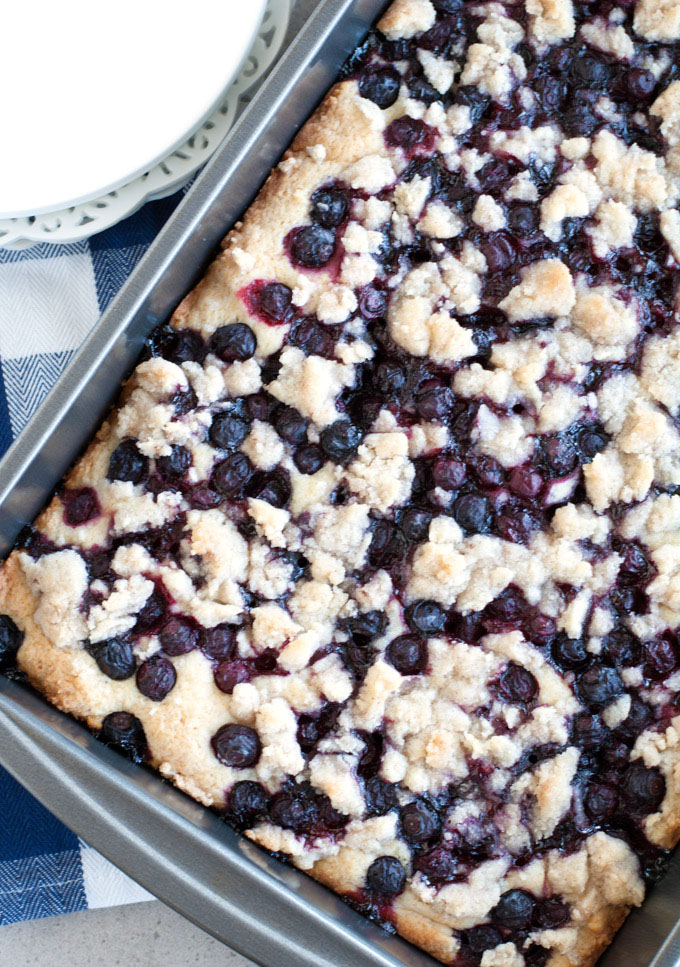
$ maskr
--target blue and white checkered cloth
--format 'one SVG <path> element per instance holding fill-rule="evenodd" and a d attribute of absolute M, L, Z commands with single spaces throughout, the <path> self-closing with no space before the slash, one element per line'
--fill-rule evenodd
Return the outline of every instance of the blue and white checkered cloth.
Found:
<path fill-rule="evenodd" d="M 67 246 L 41 245 L 19 253 L 0 252 L 0 457 L 19 433 L 182 197 L 180 192 L 164 200 L 149 203 L 127 220 L 87 241 Z M 0 925 L 75 911 L 144 900 L 151 897 L 72 833 L 0 768 Z"/>

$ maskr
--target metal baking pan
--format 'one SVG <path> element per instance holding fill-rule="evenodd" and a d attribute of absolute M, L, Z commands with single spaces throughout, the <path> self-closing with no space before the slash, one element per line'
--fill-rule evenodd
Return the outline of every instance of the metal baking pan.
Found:
<path fill-rule="evenodd" d="M 84 727 L 54 709 L 28 688 L 0 676 L 0 763 L 72 829 L 155 895 L 232 947 L 266 967 L 399 967 L 426 967 L 436 962 L 415 948 L 370 924 L 332 893 L 234 833 L 209 812 L 153 774 L 131 764 L 96 741 Z M 313 13 L 194 187 L 189 193 L 31 421 L 0 464 L 0 558 L 8 552 L 21 528 L 34 518 L 92 434 L 135 361 L 150 329 L 164 321 L 201 273 L 227 230 L 240 216 L 287 145 L 333 81 L 346 56 L 354 49 L 386 4 L 385 0 L 306 0 Z M 602 962 L 609 967 L 680 966 L 680 926 L 676 927 L 680 889 L 680 859 L 676 858 L 667 877 L 628 921 Z"/>

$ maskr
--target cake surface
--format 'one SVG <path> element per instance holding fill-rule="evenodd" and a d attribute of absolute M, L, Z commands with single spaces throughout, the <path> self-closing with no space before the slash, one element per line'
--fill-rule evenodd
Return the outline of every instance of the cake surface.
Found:
<path fill-rule="evenodd" d="M 370 916 L 454 967 L 585 967 L 594 963 L 628 912 L 663 871 L 680 833 L 680 210 L 680 0 L 626 2 L 395 0 L 279 165 L 205 277 L 157 332 L 96 439 L 0 571 L 0 663 L 17 665 L 53 703 L 84 720 L 108 743 L 151 765 L 263 847 L 285 856 Z"/>

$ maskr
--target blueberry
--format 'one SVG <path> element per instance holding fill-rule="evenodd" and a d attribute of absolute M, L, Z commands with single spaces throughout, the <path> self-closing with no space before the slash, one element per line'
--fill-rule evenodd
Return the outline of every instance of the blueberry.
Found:
<path fill-rule="evenodd" d="M 635 100 L 645 100 L 651 96 L 656 86 L 656 79 L 654 75 L 651 71 L 640 68 L 634 68 L 627 73 L 625 80 L 628 91 L 631 97 Z"/>
<path fill-rule="evenodd" d="M 90 487 L 67 489 L 62 493 L 62 501 L 64 508 L 64 520 L 67 525 L 75 527 L 85 523 L 99 516 L 101 512 L 101 508 L 96 490 Z"/>
<path fill-rule="evenodd" d="M 269 420 L 271 412 L 272 406 L 270 399 L 266 393 L 257 393 L 246 397 L 244 400 L 248 417 L 252 420 L 256 419 L 265 422 Z"/>
<path fill-rule="evenodd" d="M 382 318 L 386 315 L 387 309 L 387 295 L 382 291 L 372 286 L 366 286 L 361 292 L 358 301 L 358 307 L 360 312 L 363 317 L 369 320 L 373 320 Z"/>
<path fill-rule="evenodd" d="M 311 268 L 319 268 L 326 265 L 334 254 L 336 242 L 335 236 L 333 232 L 318 225 L 314 224 L 302 228 L 295 235 L 291 249 L 293 260 L 304 267 Z"/>
<path fill-rule="evenodd" d="M 515 249 L 510 237 L 500 231 L 491 236 L 485 238 L 481 244 L 481 249 L 486 259 L 489 273 L 493 275 L 502 273 L 512 265 L 516 258 Z"/>
<path fill-rule="evenodd" d="M 154 630 L 165 614 L 166 606 L 163 596 L 158 589 L 154 589 L 138 613 L 136 623 L 134 629 L 135 633 L 147 633 Z"/>
<path fill-rule="evenodd" d="M 329 358 L 333 357 L 335 345 L 335 339 L 330 331 L 308 319 L 303 319 L 290 333 L 288 342 L 293 345 L 303 350 L 306 355 L 319 355 Z"/>
<path fill-rule="evenodd" d="M 176 672 L 173 664 L 165 658 L 159 655 L 153 655 L 141 664 L 137 672 L 136 684 L 140 693 L 152 701 L 159 702 L 163 700 L 176 684 Z"/>
<path fill-rule="evenodd" d="M 392 106 L 397 100 L 399 93 L 401 78 L 397 70 L 391 66 L 377 69 L 370 69 L 363 74 L 359 81 L 359 91 L 361 96 L 370 100 L 383 109 Z"/>
<path fill-rule="evenodd" d="M 432 520 L 432 513 L 426 510 L 415 507 L 412 507 L 405 511 L 400 522 L 400 527 L 402 532 L 408 541 L 418 543 L 425 541 L 428 536 L 430 524 Z"/>
<path fill-rule="evenodd" d="M 136 662 L 130 642 L 124 639 L 114 637 L 101 642 L 88 644 L 87 649 L 93 657 L 102 673 L 113 680 L 120 681 L 128 679 L 134 674 L 136 667 Z"/>
<path fill-rule="evenodd" d="M 602 747 L 609 737 L 609 731 L 602 721 L 599 716 L 586 713 L 582 713 L 575 718 L 572 727 L 572 734 L 574 743 L 586 750 L 591 751 Z"/>
<path fill-rule="evenodd" d="M 527 498 L 534 498 L 540 493 L 544 482 L 540 472 L 529 468 L 517 467 L 511 473 L 508 482 L 509 487 L 512 491 L 520 496 Z"/>
<path fill-rule="evenodd" d="M 585 807 L 586 811 L 590 817 L 596 820 L 601 821 L 615 812 L 618 804 L 618 795 L 615 789 L 610 786 L 600 783 L 591 783 L 588 788 L 585 795 Z"/>
<path fill-rule="evenodd" d="M 505 478 L 505 471 L 501 464 L 493 458 L 488 456 L 475 456 L 472 466 L 476 477 L 479 482 L 484 488 L 495 489 L 503 485 Z"/>
<path fill-rule="evenodd" d="M 337 190 L 323 188 L 316 191 L 311 197 L 311 218 L 319 225 L 326 229 L 338 228 L 347 217 L 349 206 L 346 196 Z"/>
<path fill-rule="evenodd" d="M 494 618 L 504 622 L 512 622 L 519 619 L 526 608 L 526 601 L 522 593 L 515 587 L 509 586 L 494 599 L 487 607 L 487 612 Z"/>
<path fill-rule="evenodd" d="M 584 643 L 581 639 L 572 639 L 560 636 L 554 643 L 552 647 L 552 657 L 556 664 L 563 670 L 570 669 L 575 669 L 583 666 L 588 661 L 589 656 Z"/>
<path fill-rule="evenodd" d="M 386 897 L 394 897 L 403 891 L 406 881 L 406 873 L 400 861 L 395 856 L 380 856 L 373 861 L 366 872 L 366 887 L 371 893 Z"/>
<path fill-rule="evenodd" d="M 199 633 L 197 628 L 187 619 L 180 617 L 171 617 L 165 624 L 159 634 L 161 646 L 167 654 L 174 657 L 187 653 L 196 648 L 199 642 Z"/>
<path fill-rule="evenodd" d="M 441 96 L 438 92 L 421 73 L 411 73 L 407 80 L 407 86 L 411 97 L 422 102 L 426 105 L 430 105 L 441 98 Z"/>
<path fill-rule="evenodd" d="M 412 675 L 420 673 L 425 669 L 427 658 L 427 648 L 425 643 L 419 638 L 409 635 L 402 635 L 393 640 L 389 645 L 386 652 L 386 658 L 401 675 Z"/>
<path fill-rule="evenodd" d="M 653 679 L 664 679 L 674 671 L 678 664 L 676 649 L 672 641 L 666 638 L 659 638 L 644 644 L 647 674 Z"/>
<path fill-rule="evenodd" d="M 243 442 L 248 433 L 248 425 L 242 420 L 228 411 L 223 411 L 216 414 L 209 429 L 209 439 L 215 448 L 229 450 L 234 450 Z"/>
<path fill-rule="evenodd" d="M 217 687 L 226 694 L 232 694 L 237 684 L 248 682 L 251 676 L 251 671 L 244 661 L 236 661 L 226 660 L 219 663 L 214 672 L 214 680 Z"/>
<path fill-rule="evenodd" d="M 16 655 L 23 641 L 24 635 L 11 618 L 6 615 L 0 615 L 0 668 L 7 668 L 13 663 Z"/>
<path fill-rule="evenodd" d="M 301 795 L 297 796 L 281 793 L 273 798 L 269 808 L 269 815 L 272 821 L 280 826 L 300 832 L 307 831 L 318 820 L 319 810 L 315 802 Z"/>
<path fill-rule="evenodd" d="M 458 873 L 459 865 L 453 854 L 443 846 L 438 846 L 429 852 L 416 856 L 414 860 L 414 868 L 434 884 L 439 884 L 453 881 Z"/>
<path fill-rule="evenodd" d="M 433 481 L 436 486 L 448 491 L 457 490 L 464 483 L 466 476 L 466 468 L 464 463 L 457 459 L 449 457 L 440 457 L 435 460 L 432 470 Z"/>
<path fill-rule="evenodd" d="M 454 98 L 454 104 L 468 107 L 470 111 L 470 119 L 473 125 L 478 122 L 482 115 L 487 109 L 491 103 L 491 98 L 487 95 L 483 94 L 476 86 L 463 86 L 459 87 Z"/>
<path fill-rule="evenodd" d="M 514 205 L 509 209 L 508 216 L 508 224 L 510 229 L 518 235 L 525 238 L 529 238 L 537 231 L 539 222 L 539 213 L 536 207 L 525 203 Z"/>
<path fill-rule="evenodd" d="M 406 374 L 402 367 L 395 362 L 389 360 L 380 364 L 377 368 L 374 375 L 374 383 L 378 391 L 384 394 L 388 398 L 397 393 L 402 389 L 406 383 Z"/>
<path fill-rule="evenodd" d="M 357 614 L 359 615 L 347 619 L 347 630 L 354 637 L 364 638 L 369 640 L 377 637 L 384 632 L 387 622 L 386 616 L 381 612 L 375 610 Z"/>
<path fill-rule="evenodd" d="M 215 466 L 211 478 L 211 485 L 220 493 L 226 495 L 232 494 L 242 488 L 252 473 L 252 464 L 246 455 L 240 452 L 235 452 Z"/>
<path fill-rule="evenodd" d="M 235 637 L 233 628 L 226 624 L 221 624 L 209 629 L 204 629 L 201 634 L 201 649 L 206 656 L 218 661 L 222 661 L 233 656 L 235 648 Z"/>
<path fill-rule="evenodd" d="M 609 67 L 593 52 L 586 51 L 576 58 L 572 65 L 572 73 L 576 81 L 590 90 L 602 89 L 608 84 L 610 76 Z"/>
<path fill-rule="evenodd" d="M 218 760 L 225 765 L 234 768 L 245 768 L 254 765 L 259 759 L 261 752 L 261 743 L 257 732 L 249 727 L 236 724 L 229 724 L 220 728 L 210 741 L 214 753 Z"/>
<path fill-rule="evenodd" d="M 510 170 L 507 164 L 499 159 L 493 159 L 484 165 L 478 173 L 478 177 L 485 192 L 490 192 L 499 189 L 510 176 Z"/>
<path fill-rule="evenodd" d="M 278 282 L 271 282 L 262 286 L 257 295 L 257 306 L 260 312 L 266 319 L 275 324 L 282 324 L 287 322 L 294 311 L 292 305 L 292 290 L 287 286 Z"/>
<path fill-rule="evenodd" d="M 364 781 L 364 796 L 366 803 L 366 808 L 368 816 L 383 816 L 398 806 L 398 798 L 395 786 L 377 776 Z"/>
<path fill-rule="evenodd" d="M 458 11 L 461 7 L 464 0 L 432 0 L 433 5 L 438 12 L 445 15 L 450 15 Z"/>
<path fill-rule="evenodd" d="M 577 105 L 566 111 L 562 118 L 562 122 L 566 132 L 571 137 L 591 135 L 600 122 L 588 105 Z"/>
<path fill-rule="evenodd" d="M 630 584 L 634 584 L 643 579 L 648 575 L 651 570 L 651 565 L 646 551 L 639 545 L 633 542 L 627 543 L 621 542 L 619 547 L 616 548 L 623 558 L 620 566 L 619 577 L 620 583 Z"/>
<path fill-rule="evenodd" d="M 324 454 L 320 447 L 314 444 L 310 444 L 301 448 L 295 453 L 293 458 L 295 465 L 300 473 L 307 475 L 313 474 L 320 470 L 324 463 Z"/>
<path fill-rule="evenodd" d="M 307 442 L 307 422 L 297 410 L 291 407 L 284 407 L 276 416 L 274 422 L 274 426 L 279 435 L 284 440 L 294 446 L 298 446 Z"/>
<path fill-rule="evenodd" d="M 253 357 L 257 347 L 257 341 L 253 330 L 247 325 L 243 323 L 235 323 L 218 328 L 213 335 L 210 344 L 211 351 L 225 362 L 244 361 Z"/>
<path fill-rule="evenodd" d="M 501 932 L 491 925 L 482 924 L 468 929 L 464 935 L 465 941 L 470 950 L 477 954 L 481 954 L 487 950 L 491 950 L 498 946 L 504 941 Z"/>
<path fill-rule="evenodd" d="M 433 130 L 424 121 L 408 116 L 402 116 L 389 124 L 384 133 L 385 140 L 388 145 L 394 147 L 400 147 L 407 153 L 422 145 L 427 148 L 433 139 Z"/>
<path fill-rule="evenodd" d="M 435 836 L 440 830 L 439 818 L 434 809 L 421 799 L 408 804 L 401 809 L 400 817 L 402 833 L 407 842 L 417 844 L 423 843 Z"/>
<path fill-rule="evenodd" d="M 631 697 L 631 705 L 627 717 L 619 726 L 617 731 L 621 734 L 635 740 L 651 723 L 653 718 L 653 714 L 650 708 L 637 696 L 634 693 Z"/>
<path fill-rule="evenodd" d="M 618 667 L 629 667 L 639 664 L 641 653 L 641 646 L 633 634 L 624 629 L 618 629 L 604 638 L 604 647 L 607 657 Z"/>
<path fill-rule="evenodd" d="M 243 780 L 234 784 L 230 790 L 227 799 L 227 810 L 231 814 L 230 818 L 236 819 L 240 829 L 250 828 L 256 820 L 263 818 L 266 814 L 269 802 L 269 795 L 262 785 L 256 782 L 248 780 Z"/>
<path fill-rule="evenodd" d="M 547 115 L 551 115 L 560 109 L 568 93 L 568 87 L 562 79 L 548 75 L 544 77 L 536 80 L 536 88 L 540 101 L 540 105 Z"/>
<path fill-rule="evenodd" d="M 589 669 L 577 678 L 575 685 L 577 695 L 583 703 L 589 706 L 604 706 L 620 695 L 624 689 L 624 685 L 618 673 L 615 669 L 607 667 L 594 667 Z"/>
<path fill-rule="evenodd" d="M 390 567 L 404 559 L 407 551 L 407 542 L 403 535 L 390 520 L 382 518 L 374 521 L 372 529 L 372 538 L 368 553 L 370 562 L 374 567 Z"/>
<path fill-rule="evenodd" d="M 477 494 L 466 494 L 456 500 L 453 507 L 453 514 L 458 524 L 467 531 L 474 533 L 482 533 L 488 525 L 489 509 L 489 501 L 484 497 Z"/>
<path fill-rule="evenodd" d="M 123 711 L 119 711 L 107 715 L 103 720 L 100 738 L 104 743 L 117 749 L 137 762 L 143 761 L 146 757 L 148 749 L 144 730 L 141 722 L 133 714 Z"/>
<path fill-rule="evenodd" d="M 580 436 L 579 443 L 584 455 L 587 459 L 586 462 L 590 462 L 596 455 L 604 449 L 609 441 L 609 437 L 602 428 L 594 427 L 596 428 L 587 428 Z"/>
<path fill-rule="evenodd" d="M 497 904 L 490 912 L 490 917 L 499 924 L 514 930 L 524 930 L 530 926 L 533 918 L 536 900 L 527 891 L 520 889 L 513 889 L 504 893 Z"/>
<path fill-rule="evenodd" d="M 133 440 L 125 440 L 112 452 L 109 463 L 107 478 L 112 481 L 122 481 L 137 484 L 142 482 L 148 475 L 148 459 L 141 454 Z"/>
<path fill-rule="evenodd" d="M 574 469 L 577 463 L 578 455 L 572 441 L 565 436 L 544 437 L 543 444 L 543 455 L 550 472 L 558 476 L 566 475 Z"/>
<path fill-rule="evenodd" d="M 206 355 L 206 347 L 200 334 L 189 330 L 175 330 L 169 327 L 163 327 L 153 333 L 150 342 L 153 355 L 159 355 L 178 365 L 188 361 L 195 361 L 202 363 Z"/>
<path fill-rule="evenodd" d="M 190 466 L 192 462 L 191 452 L 186 448 L 180 445 L 173 446 L 169 455 L 159 457 L 156 462 L 158 471 L 164 476 L 174 478 L 183 476 Z"/>
<path fill-rule="evenodd" d="M 554 929 L 564 924 L 570 918 L 570 910 L 569 905 L 558 896 L 552 896 L 542 901 L 538 906 L 536 913 L 536 918 L 539 925 L 545 929 Z"/>
<path fill-rule="evenodd" d="M 444 422 L 451 412 L 455 401 L 453 393 L 449 387 L 440 386 L 428 389 L 419 394 L 416 403 L 417 412 L 423 419 L 429 421 Z"/>
<path fill-rule="evenodd" d="M 265 501 L 277 508 L 283 508 L 289 503 L 292 493 L 292 487 L 288 471 L 281 467 L 271 472 L 265 473 L 255 479 L 254 485 L 249 490 L 249 496 Z"/>
<path fill-rule="evenodd" d="M 428 600 L 422 600 L 416 602 L 408 607 L 405 614 L 407 624 L 412 632 L 428 637 L 436 635 L 443 629 L 446 617 L 444 610 L 436 602 Z"/>
<path fill-rule="evenodd" d="M 337 464 L 343 464 L 349 461 L 355 454 L 361 441 L 361 431 L 347 419 L 341 419 L 322 430 L 320 441 L 322 449 L 328 458 Z"/>
<path fill-rule="evenodd" d="M 522 666 L 511 661 L 501 675 L 498 685 L 498 693 L 501 698 L 512 704 L 526 705 L 534 699 L 538 692 L 538 684 L 532 673 Z"/>
<path fill-rule="evenodd" d="M 657 811 L 665 797 L 666 785 L 663 775 L 657 768 L 647 768 L 641 760 L 636 760 L 629 767 L 623 779 L 622 786 L 622 793 L 629 807 L 637 812 L 648 814 Z"/>

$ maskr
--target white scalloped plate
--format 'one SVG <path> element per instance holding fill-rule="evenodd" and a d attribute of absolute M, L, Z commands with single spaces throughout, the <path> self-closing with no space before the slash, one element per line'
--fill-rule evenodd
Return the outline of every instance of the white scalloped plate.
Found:
<path fill-rule="evenodd" d="M 132 214 L 148 201 L 164 197 L 182 187 L 213 153 L 233 124 L 244 94 L 263 77 L 280 51 L 289 23 L 291 0 L 268 0 L 266 12 L 256 38 L 236 79 L 213 112 L 183 144 L 150 170 L 119 188 L 71 207 L 45 214 L 14 218 L 0 219 L 0 249 L 22 250 L 43 242 L 61 244 L 80 241 L 106 229 Z"/>
<path fill-rule="evenodd" d="M 120 186 L 166 157 L 210 114 L 222 93 L 238 71 L 256 35 L 267 0 L 193 0 L 189 11 L 154 0 L 116 0 L 115 6 L 84 0 L 62 0 L 58 3 L 8 4 L 3 16 L 3 74 L 17 79 L 0 100 L 0 130 L 12 135 L 11 149 L 3 151 L 0 162 L 0 214 L 11 217 L 58 210 Z"/>

